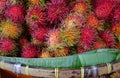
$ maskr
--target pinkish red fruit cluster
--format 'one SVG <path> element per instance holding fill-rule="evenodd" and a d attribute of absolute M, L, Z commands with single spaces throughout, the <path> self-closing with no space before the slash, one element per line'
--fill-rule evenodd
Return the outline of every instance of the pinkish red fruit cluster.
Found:
<path fill-rule="evenodd" d="M 14 54 L 17 49 L 18 55 L 24 58 L 37 58 L 37 57 L 41 58 L 60 57 L 70 55 L 72 54 L 72 51 L 76 51 L 76 53 L 82 53 L 86 51 L 91 50 L 105 48 L 113 48 L 120 49 L 117 45 L 120 45 L 120 0 L 42 0 L 44 1 L 38 0 L 27 0 L 29 1 L 21 0 L 0 0 L 0 55 L 4 55 L 9 56 L 9 54 Z"/>

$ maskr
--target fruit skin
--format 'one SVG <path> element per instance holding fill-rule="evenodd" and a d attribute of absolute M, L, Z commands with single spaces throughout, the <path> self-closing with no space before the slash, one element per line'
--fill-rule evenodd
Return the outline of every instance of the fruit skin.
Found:
<path fill-rule="evenodd" d="M 38 54 L 40 50 L 36 45 L 32 44 L 27 44 L 27 46 L 26 44 L 22 50 L 22 57 L 25 58 L 33 58 L 38 57 Z"/>
<path fill-rule="evenodd" d="M 68 48 L 60 48 L 54 51 L 54 57 L 58 57 L 67 56 L 69 51 Z"/>
<path fill-rule="evenodd" d="M 33 39 L 39 42 L 39 43 L 43 43 L 45 40 L 46 34 L 47 36 L 48 29 L 45 25 L 44 27 L 41 27 L 34 31 L 34 33 L 32 33 L 32 35 Z"/>
<path fill-rule="evenodd" d="M 0 53 L 2 53 L 3 55 L 7 55 L 10 54 L 14 49 L 15 51 L 16 46 L 15 41 L 11 39 L 7 38 L 4 38 L 0 40 Z"/>
<path fill-rule="evenodd" d="M 70 47 L 75 45 L 75 43 L 76 45 L 79 40 L 80 34 L 79 28 L 78 30 L 76 27 L 72 27 L 70 28 L 64 28 L 60 29 L 60 36 L 63 42 L 64 46 Z"/>
<path fill-rule="evenodd" d="M 75 27 L 79 28 L 84 25 L 86 21 L 84 16 L 80 14 L 72 13 L 71 13 L 63 20 L 62 24 L 63 23 L 62 25 L 65 27 L 69 27 L 67 28 L 71 27 Z"/>
<path fill-rule="evenodd" d="M 110 31 L 106 30 L 102 31 L 101 32 L 100 30 L 99 35 L 103 40 L 106 44 L 107 47 L 110 48 L 114 47 L 115 45 L 115 41 L 114 36 Z"/>
<path fill-rule="evenodd" d="M 99 22 L 98 18 L 95 18 L 97 17 L 93 14 L 89 14 L 87 17 L 87 25 L 88 25 L 94 28 L 98 28 L 99 26 Z"/>
<path fill-rule="evenodd" d="M 94 41 L 96 36 L 96 32 L 94 28 L 93 30 L 93 28 L 89 26 L 86 26 L 81 28 L 81 32 L 79 41 L 79 45 L 77 46 L 81 46 L 83 49 L 88 50 L 89 50 L 92 45 Z"/>
<path fill-rule="evenodd" d="M 111 12 L 114 7 L 110 1 L 106 1 L 96 7 L 94 10 L 95 13 L 99 19 L 108 19 Z"/>
<path fill-rule="evenodd" d="M 69 11 L 69 9 L 66 5 L 64 1 L 65 0 L 51 0 L 49 1 L 51 2 L 47 3 L 46 8 L 48 18 L 47 19 L 52 25 L 53 23 L 56 24 L 61 21 L 61 20 L 65 18 Z"/>
<path fill-rule="evenodd" d="M 63 46 L 61 39 L 59 35 L 59 29 L 53 29 L 49 31 L 47 35 L 46 42 L 48 49 L 53 51 L 57 49 L 58 48 L 64 47 Z"/>
<path fill-rule="evenodd" d="M 41 26 L 44 26 L 45 24 L 45 14 L 42 9 L 41 9 L 39 5 L 32 5 L 34 6 L 30 6 L 27 12 L 26 19 L 27 24 L 29 25 L 32 30 L 35 30 Z"/>
<path fill-rule="evenodd" d="M 120 23 L 115 23 L 117 24 L 113 24 L 111 27 L 111 30 L 112 32 L 118 39 L 120 42 Z"/>
<path fill-rule="evenodd" d="M 2 37 L 9 38 L 18 38 L 20 35 L 22 31 L 21 27 L 17 25 L 17 24 L 7 20 L 7 21 L 0 22 L 2 23 L 0 25 L 2 26 L 0 26 L 2 34 Z"/>
<path fill-rule="evenodd" d="M 78 2 L 74 5 L 72 10 L 75 12 L 77 12 L 79 14 L 85 14 L 87 12 L 88 8 L 87 3 L 86 3 L 83 1 L 79 2 Z"/>
<path fill-rule="evenodd" d="M 14 4 L 10 6 L 6 9 L 5 14 L 5 16 L 10 19 L 16 23 L 23 23 L 24 22 L 24 18 L 25 14 L 24 16 L 24 10 L 23 5 L 18 4 Z"/>

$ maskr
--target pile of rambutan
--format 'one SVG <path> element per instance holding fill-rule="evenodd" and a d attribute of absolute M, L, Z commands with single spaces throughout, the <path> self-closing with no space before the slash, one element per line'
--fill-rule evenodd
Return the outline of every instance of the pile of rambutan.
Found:
<path fill-rule="evenodd" d="M 61 57 L 71 55 L 73 51 L 80 54 L 81 53 L 91 50 L 105 48 L 113 48 L 120 49 L 120 1 L 118 0 L 65 0 L 0 0 L 0 55 L 7 56 L 16 56 L 26 58 L 42 58 Z"/>

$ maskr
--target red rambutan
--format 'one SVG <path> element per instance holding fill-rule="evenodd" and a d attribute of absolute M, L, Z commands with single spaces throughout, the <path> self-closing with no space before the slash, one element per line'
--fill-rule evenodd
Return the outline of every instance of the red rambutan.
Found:
<path fill-rule="evenodd" d="M 24 10 L 23 6 L 18 4 L 14 4 L 14 5 L 9 6 L 5 12 L 5 16 L 13 21 L 17 23 L 23 23 L 24 21 Z"/>
<path fill-rule="evenodd" d="M 94 11 L 95 11 L 95 15 L 96 14 L 98 18 L 103 19 L 107 19 L 109 16 L 113 8 L 113 6 L 111 2 L 110 1 L 106 1 L 96 7 Z"/>
<path fill-rule="evenodd" d="M 30 28 L 36 29 L 40 26 L 43 26 L 45 23 L 45 15 L 41 8 L 39 7 L 41 6 L 35 5 L 34 6 L 30 6 L 27 12 L 26 19 L 27 24 L 30 26 L 32 27 Z"/>
<path fill-rule="evenodd" d="M 27 58 L 33 58 L 37 57 L 40 49 L 35 45 L 33 44 L 27 44 L 27 46 L 26 44 L 22 50 L 22 57 Z"/>
<path fill-rule="evenodd" d="M 15 44 L 14 40 L 8 38 L 4 38 L 0 40 L 0 49 L 1 53 L 3 53 L 4 55 L 8 55 L 7 54 L 15 49 Z"/>
<path fill-rule="evenodd" d="M 96 16 L 92 14 L 89 14 L 87 17 L 87 24 L 92 27 L 95 28 L 97 28 L 99 25 L 99 21 L 97 17 L 96 19 Z"/>
<path fill-rule="evenodd" d="M 52 2 L 47 3 L 46 9 L 48 18 L 48 21 L 51 23 L 55 23 L 55 24 L 59 22 L 64 18 L 65 18 L 65 17 L 67 14 L 69 10 L 64 1 L 65 0 L 49 0 Z"/>
<path fill-rule="evenodd" d="M 101 31 L 100 30 L 99 35 L 103 40 L 106 44 L 106 46 L 110 48 L 114 47 L 115 43 L 114 35 L 109 31 L 105 30 L 107 31 Z"/>
<path fill-rule="evenodd" d="M 33 35 L 32 33 L 33 39 L 34 39 L 41 43 L 44 41 L 48 31 L 48 28 L 46 27 L 41 27 L 35 31 L 34 31 Z"/>
<path fill-rule="evenodd" d="M 86 26 L 82 28 L 81 27 L 81 32 L 80 36 L 79 45 L 80 45 L 86 50 L 88 50 L 91 46 L 93 43 L 93 42 L 95 39 L 96 34 L 95 29 L 91 28 L 93 27 Z"/>

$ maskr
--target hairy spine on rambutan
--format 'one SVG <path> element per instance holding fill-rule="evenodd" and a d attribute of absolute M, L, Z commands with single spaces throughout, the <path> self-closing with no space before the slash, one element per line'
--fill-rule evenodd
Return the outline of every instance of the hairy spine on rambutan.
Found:
<path fill-rule="evenodd" d="M 99 5 L 94 9 L 95 13 L 99 19 L 108 19 L 109 16 L 111 12 L 114 7 L 110 1 L 107 1 L 103 2 L 103 3 Z"/>
<path fill-rule="evenodd" d="M 86 2 L 84 1 L 80 1 L 82 2 L 76 2 L 75 5 L 74 5 L 72 10 L 75 12 L 77 12 L 79 14 L 85 14 L 87 11 L 88 10 L 88 6 Z"/>
<path fill-rule="evenodd" d="M 4 55 L 8 55 L 14 51 L 16 47 L 15 41 L 11 39 L 7 38 L 2 38 L 0 41 L 0 54 Z M 14 54 L 15 54 L 15 53 L 14 52 Z"/>
<path fill-rule="evenodd" d="M 97 17 L 93 14 L 89 14 L 87 17 L 87 24 L 92 27 L 94 28 L 98 28 L 99 24 L 99 21 Z"/>
<path fill-rule="evenodd" d="M 46 41 L 48 41 L 46 43 L 48 47 L 48 49 L 53 51 L 57 49 L 58 48 L 64 47 L 63 46 L 63 44 L 60 37 L 59 33 L 59 29 L 53 29 L 48 32 Z"/>
<path fill-rule="evenodd" d="M 69 51 L 68 48 L 60 48 L 54 51 L 54 57 L 60 57 L 67 56 Z"/>
<path fill-rule="evenodd" d="M 84 16 L 80 14 L 72 13 L 71 13 L 63 20 L 62 25 L 65 27 L 69 27 L 67 28 L 71 27 L 75 27 L 79 28 L 84 25 L 86 21 Z"/>
<path fill-rule="evenodd" d="M 69 46 L 67 47 L 74 46 L 76 43 L 77 45 L 78 40 L 79 42 L 80 34 L 80 30 L 75 27 L 70 27 L 72 28 L 61 28 L 60 31 L 60 36 L 65 46 Z"/>
<path fill-rule="evenodd" d="M 45 14 L 42 9 L 42 7 L 41 9 L 39 5 L 32 5 L 34 6 L 30 6 L 27 12 L 26 19 L 27 24 L 31 27 L 30 28 L 34 30 L 40 27 L 40 26 L 44 26 L 45 24 Z"/>
<path fill-rule="evenodd" d="M 46 49 L 43 49 L 39 56 L 39 58 L 51 58 L 53 55 L 51 52 Z"/>
<path fill-rule="evenodd" d="M 64 1 L 65 0 L 51 0 L 49 1 L 51 2 L 47 3 L 46 8 L 48 18 L 47 19 L 51 24 L 54 23 L 55 24 L 59 22 L 63 19 L 65 18 L 69 11 L 68 5 L 67 7 Z"/>
<path fill-rule="evenodd" d="M 1 22 L 0 26 L 2 34 L 2 37 L 9 38 L 18 38 L 20 35 L 22 31 L 21 25 L 20 27 L 18 24 L 17 24 L 7 20 L 2 22 Z"/>
<path fill-rule="evenodd" d="M 93 30 L 93 28 L 89 26 L 84 26 L 86 27 L 82 27 L 81 30 L 80 38 L 79 43 L 78 45 L 83 47 L 85 50 L 89 50 L 93 43 L 95 39 L 96 33 L 94 28 Z"/>
<path fill-rule="evenodd" d="M 24 18 L 25 14 L 24 16 L 24 10 L 23 5 L 18 4 L 14 4 L 12 5 L 11 5 L 7 8 L 5 12 L 5 16 L 10 19 L 16 23 L 23 23 L 24 22 Z"/>
<path fill-rule="evenodd" d="M 114 36 L 110 31 L 104 30 L 106 31 L 101 31 L 99 32 L 99 36 L 102 38 L 105 43 L 106 43 L 107 47 L 111 48 L 115 46 L 115 41 Z"/>
<path fill-rule="evenodd" d="M 34 40 L 35 40 L 40 43 L 43 43 L 45 40 L 46 36 L 48 32 L 48 28 L 44 26 L 45 27 L 41 27 L 36 30 L 31 34 Z"/>
<path fill-rule="evenodd" d="M 40 50 L 41 49 L 37 48 L 39 47 L 33 44 L 26 44 L 22 50 L 22 57 L 27 58 L 33 58 L 38 57 L 38 54 Z"/>

